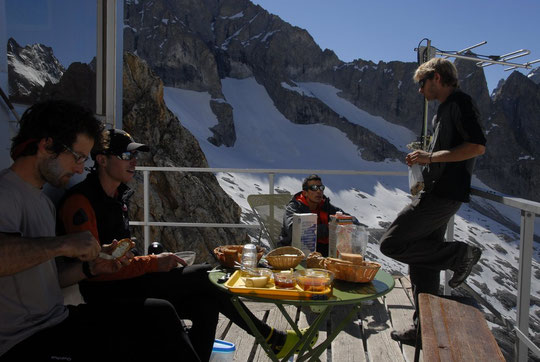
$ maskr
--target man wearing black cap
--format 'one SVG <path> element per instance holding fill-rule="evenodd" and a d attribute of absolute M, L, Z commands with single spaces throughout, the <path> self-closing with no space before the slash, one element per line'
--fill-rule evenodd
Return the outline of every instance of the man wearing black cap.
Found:
<path fill-rule="evenodd" d="M 230 297 L 211 285 L 206 272 L 211 268 L 208 264 L 200 264 L 178 269 L 178 263 L 185 264 L 183 260 L 171 253 L 165 252 L 157 255 L 136 256 L 131 263 L 116 273 L 97 276 L 79 284 L 81 293 L 87 303 L 113 304 L 117 300 L 153 298 L 165 299 L 173 304 L 180 318 L 189 319 L 194 323 L 188 334 L 195 349 L 202 360 L 208 360 L 210 356 L 220 312 L 249 333 L 250 329 L 230 301 Z M 59 207 L 57 226 L 59 234 L 89 230 L 101 244 L 107 244 L 117 239 L 130 237 L 128 212 L 129 198 L 133 193 L 125 184 L 133 178 L 137 161 L 137 151 L 149 151 L 148 145 L 136 143 L 128 133 L 117 129 L 110 129 L 103 148 L 91 151 L 96 165 L 85 180 L 69 190 Z M 267 341 L 279 356 L 283 356 L 296 344 L 297 336 L 293 331 L 278 331 L 259 320 L 246 308 L 244 308 L 262 335 L 267 337 Z"/>
<path fill-rule="evenodd" d="M 92 275 L 114 273 L 130 261 L 125 257 L 114 259 L 97 257 L 103 252 L 110 254 L 114 245 L 101 247 L 95 237 L 87 231 L 59 237 L 55 233 L 55 208 L 52 202 L 42 191 L 46 183 L 63 188 L 72 176 L 83 172 L 85 162 L 95 143 L 101 143 L 103 126 L 91 111 L 68 101 L 50 100 L 35 104 L 24 112 L 19 124 L 19 130 L 12 143 L 11 153 L 14 163 L 8 168 L 0 171 L 0 361 L 45 361 L 60 360 L 89 361 L 112 360 L 118 361 L 149 360 L 200 360 L 194 351 L 173 306 L 168 301 L 152 298 L 118 302 L 113 307 L 106 305 L 64 305 L 61 288 L 71 285 Z M 150 343 L 161 343 L 158 351 L 125 347 L 133 341 L 133 335 Z M 73 258 L 70 264 L 57 265 L 57 258 Z M 138 315 L 138 320 L 131 319 L 131 315 Z"/>
<path fill-rule="evenodd" d="M 129 199 L 133 193 L 126 184 L 133 178 L 137 161 L 137 155 L 139 151 L 148 151 L 149 149 L 147 145 L 134 142 L 133 138 L 125 131 L 117 129 L 106 130 L 104 145 L 96 147 L 92 150 L 92 157 L 95 162 L 93 170 L 89 173 L 84 181 L 71 188 L 60 203 L 58 215 L 59 219 L 57 226 L 59 234 L 70 233 L 83 230 L 89 230 L 103 244 L 108 244 L 114 239 L 119 239 L 130 237 L 128 212 Z M 141 275 L 149 271 L 157 271 L 157 262 L 150 263 L 146 260 L 134 259 L 135 265 L 129 268 L 135 273 L 129 276 Z"/>

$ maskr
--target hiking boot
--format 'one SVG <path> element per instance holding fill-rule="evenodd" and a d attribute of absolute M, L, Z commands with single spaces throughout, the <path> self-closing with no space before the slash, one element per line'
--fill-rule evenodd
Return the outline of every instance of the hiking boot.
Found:
<path fill-rule="evenodd" d="M 285 343 L 276 355 L 277 359 L 281 359 L 287 355 L 296 344 L 298 342 L 299 338 L 294 330 L 286 330 L 287 335 Z M 318 339 L 319 332 L 317 330 L 312 339 L 309 343 L 310 347 L 314 346 Z M 306 334 L 309 328 L 299 328 L 302 335 Z M 296 354 L 298 354 L 302 346 L 301 346 L 293 352 Z"/>
<path fill-rule="evenodd" d="M 461 284 L 470 274 L 474 265 L 478 262 L 481 256 L 482 252 L 480 248 L 468 245 L 465 253 L 463 257 L 458 266 L 454 269 L 452 269 L 454 273 L 452 277 L 448 283 L 450 287 L 455 288 Z"/>
<path fill-rule="evenodd" d="M 397 330 L 393 330 L 391 333 L 391 338 L 396 341 L 401 342 L 401 343 L 414 346 L 416 342 L 417 330 L 415 326 L 410 326 L 405 328 Z"/>

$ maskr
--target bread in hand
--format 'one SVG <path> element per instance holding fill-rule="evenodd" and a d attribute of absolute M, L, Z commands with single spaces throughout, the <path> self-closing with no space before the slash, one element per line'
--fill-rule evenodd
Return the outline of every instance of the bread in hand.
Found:
<path fill-rule="evenodd" d="M 103 258 L 104 259 L 117 259 L 122 257 L 131 249 L 135 246 L 135 243 L 129 238 L 124 238 L 119 241 L 113 250 L 111 254 L 103 253 L 105 252 L 100 252 L 99 257 Z"/>

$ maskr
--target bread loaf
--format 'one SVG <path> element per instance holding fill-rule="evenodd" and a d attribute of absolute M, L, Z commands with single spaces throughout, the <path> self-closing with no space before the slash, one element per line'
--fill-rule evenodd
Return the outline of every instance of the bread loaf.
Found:
<path fill-rule="evenodd" d="M 357 265 L 361 265 L 363 261 L 363 257 L 361 254 L 345 253 L 340 253 L 340 256 L 343 260 L 352 262 L 352 263 Z"/>
<path fill-rule="evenodd" d="M 321 253 L 317 252 L 311 252 L 307 258 L 306 263 L 306 264 L 308 268 L 324 268 L 324 263 L 326 258 L 323 257 Z"/>

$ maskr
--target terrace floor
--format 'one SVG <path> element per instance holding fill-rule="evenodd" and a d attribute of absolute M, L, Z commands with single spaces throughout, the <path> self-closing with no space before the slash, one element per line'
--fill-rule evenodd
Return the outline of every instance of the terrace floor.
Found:
<path fill-rule="evenodd" d="M 321 361 L 333 361 L 338 362 L 351 361 L 414 361 L 414 347 L 401 344 L 391 339 L 390 332 L 395 328 L 405 327 L 411 323 L 414 310 L 410 283 L 407 277 L 395 277 L 395 287 L 390 293 L 369 303 L 363 304 L 358 314 L 351 324 L 340 333 L 321 357 Z M 270 361 L 261 347 L 255 343 L 255 338 L 229 321 L 225 316 L 221 315 L 215 338 L 232 342 L 236 345 L 234 361 Z M 257 316 L 268 324 L 279 329 L 290 329 L 289 324 L 274 304 L 245 302 L 252 311 Z M 299 309 L 293 305 L 286 308 L 291 318 L 295 320 L 300 328 L 309 326 L 309 321 L 315 319 L 315 314 L 308 308 Z M 332 326 L 341 320 L 342 312 L 339 308 L 334 308 L 326 323 L 319 332 L 318 344 L 326 338 L 326 334 L 332 330 Z"/>

